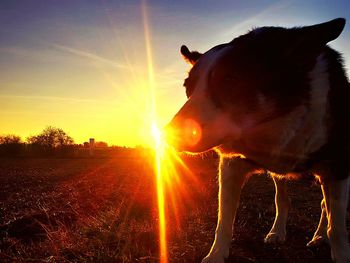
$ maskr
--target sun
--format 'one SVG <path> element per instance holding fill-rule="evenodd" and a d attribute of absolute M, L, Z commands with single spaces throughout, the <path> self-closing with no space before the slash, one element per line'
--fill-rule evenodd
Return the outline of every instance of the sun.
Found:
<path fill-rule="evenodd" d="M 151 134 L 154 140 L 156 150 L 160 149 L 162 143 L 165 143 L 163 142 L 162 141 L 162 133 L 158 126 L 156 122 L 154 121 L 151 126 Z"/>

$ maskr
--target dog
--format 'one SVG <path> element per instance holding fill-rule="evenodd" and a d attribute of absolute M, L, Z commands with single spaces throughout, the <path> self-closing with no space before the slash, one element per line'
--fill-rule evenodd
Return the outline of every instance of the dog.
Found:
<path fill-rule="evenodd" d="M 267 171 L 272 175 L 276 190 L 275 200 L 276 216 L 271 230 L 265 238 L 265 242 L 270 243 L 285 241 L 287 213 L 290 206 L 285 180 L 292 177 L 297 178 L 310 173 L 320 180 L 323 196 L 321 204 L 322 211 L 319 224 L 313 238 L 307 245 L 315 245 L 324 240 L 328 240 L 331 247 L 333 261 L 339 263 L 350 263 L 350 250 L 346 226 L 346 215 L 349 191 L 350 139 L 350 112 L 348 102 L 350 98 L 350 88 L 341 55 L 326 44 L 339 36 L 345 26 L 345 19 L 338 18 L 327 22 L 310 26 L 290 28 L 274 27 L 260 27 L 236 38 L 230 42 L 216 46 L 204 53 L 189 50 L 186 46 L 181 46 L 181 55 L 193 66 L 184 82 L 188 100 L 173 118 L 166 128 L 167 140 L 179 151 L 200 153 L 213 149 L 220 155 L 219 170 L 219 198 L 218 221 L 215 233 L 215 239 L 209 252 L 202 262 L 223 262 L 228 257 L 234 219 L 239 201 L 241 189 L 248 175 Z"/>

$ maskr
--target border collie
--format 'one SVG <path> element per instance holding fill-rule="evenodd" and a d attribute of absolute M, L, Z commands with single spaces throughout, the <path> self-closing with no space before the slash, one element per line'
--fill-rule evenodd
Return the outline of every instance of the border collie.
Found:
<path fill-rule="evenodd" d="M 276 209 L 276 217 L 271 230 L 264 240 L 268 243 L 281 242 L 285 241 L 287 213 L 290 206 L 284 179 L 295 178 L 312 173 L 321 183 L 323 198 L 321 203 L 322 211 L 319 225 L 309 245 L 315 245 L 326 239 L 330 242 L 333 260 L 338 263 L 350 263 L 350 250 L 346 225 L 346 216 L 349 188 L 350 128 L 350 86 L 345 72 L 341 55 L 326 44 L 339 36 L 345 25 L 345 19 L 339 18 L 325 23 L 298 28 L 265 27 L 257 28 L 227 43 L 216 46 L 202 54 L 182 46 L 181 53 L 186 60 L 193 65 L 184 83 L 188 99 L 166 128 L 169 141 L 177 150 L 198 153 L 214 149 L 220 154 L 219 175 L 219 200 L 218 221 L 213 244 L 209 253 L 201 262 L 222 262 L 228 257 L 233 225 L 241 190 L 247 176 L 258 171 L 271 173 L 275 183 L 276 193 L 275 199 Z"/>

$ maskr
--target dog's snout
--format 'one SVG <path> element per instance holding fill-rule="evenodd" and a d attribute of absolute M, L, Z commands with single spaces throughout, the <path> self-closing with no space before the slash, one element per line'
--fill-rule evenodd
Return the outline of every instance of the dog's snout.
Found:
<path fill-rule="evenodd" d="M 202 129 L 199 124 L 195 120 L 191 119 L 186 119 L 184 123 L 184 139 L 187 144 L 191 146 L 197 145 L 200 140 L 201 140 L 202 134 Z"/>
<path fill-rule="evenodd" d="M 165 138 L 167 143 L 175 147 L 176 138 L 179 137 L 175 134 L 177 134 L 175 126 L 172 120 L 172 122 L 165 126 L 164 131 Z"/>
<path fill-rule="evenodd" d="M 167 142 L 178 150 L 189 150 L 193 147 L 198 144 L 202 137 L 202 129 L 200 125 L 195 120 L 188 118 L 182 119 L 184 118 L 175 117 L 165 128 L 165 134 Z"/>

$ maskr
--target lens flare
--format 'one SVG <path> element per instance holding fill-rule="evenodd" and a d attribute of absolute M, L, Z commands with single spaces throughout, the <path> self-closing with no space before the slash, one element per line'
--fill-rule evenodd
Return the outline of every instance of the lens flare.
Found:
<path fill-rule="evenodd" d="M 162 135 L 160 130 L 154 121 L 151 128 L 151 132 L 154 140 L 155 150 L 155 167 L 157 182 L 158 209 L 159 219 L 159 228 L 160 250 L 160 263 L 168 263 L 167 253 L 167 249 L 166 226 L 165 205 L 164 182 L 162 170 L 162 158 L 164 155 L 164 150 L 165 144 L 162 139 Z"/>
<path fill-rule="evenodd" d="M 202 130 L 199 124 L 194 120 L 190 119 L 186 119 L 183 126 L 184 126 L 184 140 L 188 145 L 193 146 L 195 145 L 201 140 L 202 136 Z"/>
<path fill-rule="evenodd" d="M 200 183 L 180 157 L 178 153 L 171 147 L 167 144 L 169 137 L 167 131 L 162 132 L 159 128 L 158 123 L 156 99 L 156 84 L 153 63 L 152 48 L 150 38 L 150 28 L 148 23 L 147 8 L 144 0 L 142 3 L 142 10 L 148 71 L 148 92 L 151 107 L 149 112 L 145 114 L 151 118 L 144 118 L 149 120 L 149 131 L 152 136 L 152 142 L 150 146 L 154 151 L 154 157 L 152 161 L 154 167 L 156 182 L 157 198 L 159 225 L 159 245 L 160 263 L 168 263 L 168 255 L 167 238 L 175 228 L 179 229 L 180 223 L 180 210 L 182 207 L 182 203 L 178 202 L 177 198 L 186 198 L 188 204 L 190 199 L 188 189 L 181 181 L 179 175 L 185 175 L 191 186 L 196 185 L 200 187 Z M 188 124 L 188 133 L 191 133 L 190 140 L 196 144 L 201 137 L 201 127 L 193 121 Z M 175 218 L 177 224 L 167 229 L 167 222 L 172 219 L 167 213 L 171 211 Z"/>
<path fill-rule="evenodd" d="M 180 214 L 178 210 L 179 204 L 177 198 L 186 198 L 187 202 L 189 202 L 189 194 L 186 188 L 182 183 L 179 174 L 186 175 L 187 180 L 191 180 L 191 187 L 198 185 L 200 188 L 200 183 L 180 157 L 178 153 L 172 147 L 168 145 L 168 141 L 166 139 L 165 132 L 159 129 L 156 120 L 151 124 L 150 131 L 153 139 L 154 161 L 154 167 L 156 178 L 157 197 L 158 205 L 159 229 L 160 255 L 160 263 L 168 263 L 168 251 L 167 244 L 168 234 L 177 227 L 179 230 L 180 222 Z M 167 212 L 173 212 L 176 218 L 176 226 L 173 226 L 167 230 L 167 223 L 169 219 Z M 168 209 L 171 204 L 172 211 Z"/>
<path fill-rule="evenodd" d="M 150 38 L 150 31 L 148 21 L 147 11 L 145 1 L 142 1 L 142 10 L 144 29 L 146 50 L 148 65 L 148 77 L 149 87 L 151 98 L 152 112 L 150 113 L 153 119 L 151 126 L 151 133 L 153 137 L 154 142 L 155 158 L 155 168 L 157 187 L 158 212 L 159 220 L 159 231 L 160 253 L 160 263 L 168 263 L 167 248 L 166 228 L 165 205 L 164 183 L 161 163 L 163 163 L 161 159 L 164 151 L 164 144 L 162 140 L 162 135 L 156 121 L 157 117 L 156 105 L 155 86 L 154 69 L 153 64 L 151 43 Z"/>

